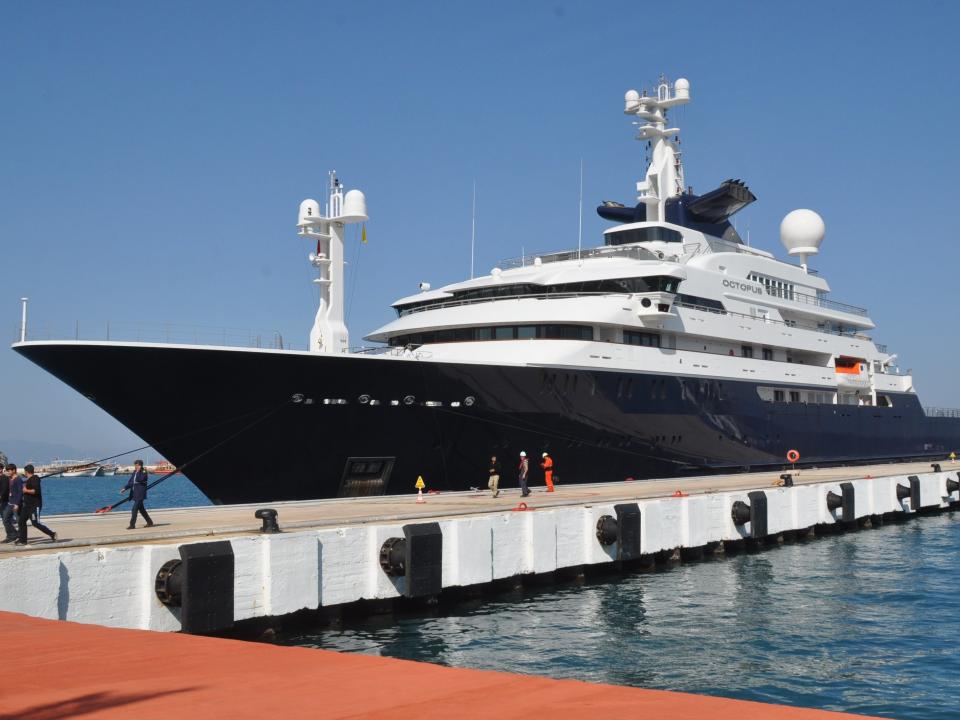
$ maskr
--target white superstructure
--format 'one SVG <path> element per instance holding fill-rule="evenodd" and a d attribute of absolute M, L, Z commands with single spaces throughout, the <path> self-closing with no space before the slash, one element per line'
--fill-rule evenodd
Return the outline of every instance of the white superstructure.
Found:
<path fill-rule="evenodd" d="M 808 257 L 818 252 L 824 231 L 823 221 L 812 210 L 795 210 L 784 219 L 780 236 L 789 254 L 801 257 L 801 266 L 776 259 L 773 254 L 744 244 L 725 218 L 755 198 L 741 181 L 727 181 L 717 191 L 698 197 L 686 188 L 677 138 L 680 129 L 667 126 L 667 109 L 690 101 L 690 83 L 681 78 L 671 85 L 664 80 L 651 95 L 628 91 L 624 111 L 640 119 L 637 139 L 650 143 L 650 165 L 637 187 L 641 221 L 621 223 L 604 231 L 605 245 L 590 250 L 554 252 L 505 261 L 485 276 L 418 293 L 394 302 L 399 317 L 366 337 L 394 346 L 397 359 L 610 369 L 754 381 L 763 400 L 867 405 L 891 403 L 887 393 L 913 392 L 911 377 L 897 373 L 892 357 L 867 334 L 875 327 L 865 309 L 830 301 L 828 281 L 807 270 Z M 732 209 L 703 208 L 717 193 Z M 301 235 L 316 236 L 301 207 Z M 687 213 L 685 223 L 668 221 L 672 213 Z M 330 344 L 312 338 L 311 347 L 329 350 Z M 635 212 L 610 202 L 611 212 Z"/>

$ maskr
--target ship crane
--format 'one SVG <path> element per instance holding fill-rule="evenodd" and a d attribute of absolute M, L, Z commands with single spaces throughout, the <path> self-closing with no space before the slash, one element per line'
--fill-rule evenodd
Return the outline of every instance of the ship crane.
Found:
<path fill-rule="evenodd" d="M 364 222 L 368 219 L 364 193 L 355 189 L 344 193 L 342 184 L 333 170 L 329 172 L 329 198 L 325 214 L 321 214 L 319 203 L 312 199 L 306 199 L 300 205 L 298 225 L 298 235 L 316 242 L 316 249 L 308 255 L 308 261 L 318 270 L 318 277 L 312 281 L 320 286 L 320 302 L 310 334 L 309 351 L 321 353 L 343 353 L 349 350 L 349 333 L 344 321 L 344 238 L 346 225 Z"/>

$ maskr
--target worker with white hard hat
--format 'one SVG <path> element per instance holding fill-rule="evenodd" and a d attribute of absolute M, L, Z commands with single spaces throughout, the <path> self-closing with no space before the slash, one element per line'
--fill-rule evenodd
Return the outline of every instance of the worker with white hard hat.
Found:
<path fill-rule="evenodd" d="M 518 468 L 518 478 L 522 497 L 526 497 L 531 494 L 527 484 L 527 479 L 529 471 L 529 463 L 525 451 L 520 451 L 520 460 Z"/>
<path fill-rule="evenodd" d="M 544 472 L 544 477 L 547 488 L 547 492 L 554 492 L 553 475 L 553 461 L 547 452 L 543 452 L 542 455 L 541 467 Z"/>

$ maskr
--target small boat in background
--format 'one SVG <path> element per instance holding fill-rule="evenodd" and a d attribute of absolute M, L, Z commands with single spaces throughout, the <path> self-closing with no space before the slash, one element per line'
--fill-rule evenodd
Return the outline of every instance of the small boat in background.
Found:
<path fill-rule="evenodd" d="M 53 462 L 40 468 L 40 473 L 45 476 L 50 476 L 59 475 L 63 477 L 93 477 L 105 475 L 104 467 L 92 461 L 86 460 L 55 460 Z"/>

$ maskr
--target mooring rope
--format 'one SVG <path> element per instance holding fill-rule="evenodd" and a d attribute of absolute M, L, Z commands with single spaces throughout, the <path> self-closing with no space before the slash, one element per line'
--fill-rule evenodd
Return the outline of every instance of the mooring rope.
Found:
<path fill-rule="evenodd" d="M 147 490 L 151 489 L 175 474 L 181 472 L 191 464 L 207 455 L 278 412 L 290 403 L 299 402 L 294 396 L 268 411 L 268 412 L 243 428 L 170 471 L 151 483 L 147 485 Z M 131 500 L 132 494 L 113 504 L 94 510 L 95 514 L 107 513 Z M 250 412 L 238 416 L 233 420 L 250 415 Z M 225 424 L 222 422 L 210 427 L 215 427 Z M 208 427 L 203 430 L 212 429 Z M 185 437 L 182 435 L 174 437 Z"/>

